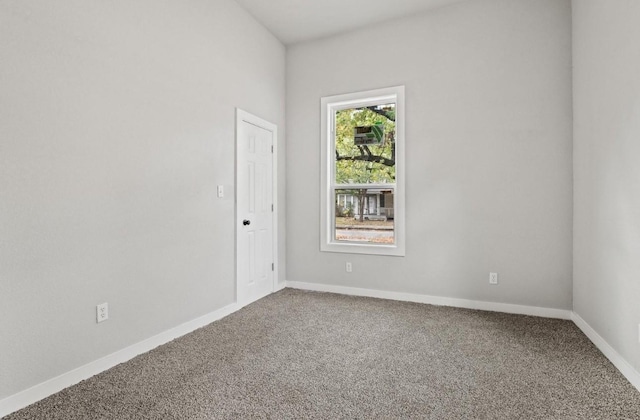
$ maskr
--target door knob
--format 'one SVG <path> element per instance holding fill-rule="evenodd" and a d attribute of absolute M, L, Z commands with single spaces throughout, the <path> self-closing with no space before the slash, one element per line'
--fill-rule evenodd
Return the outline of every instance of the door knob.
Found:
<path fill-rule="evenodd" d="M 246 226 L 251 224 L 250 220 L 245 220 L 247 219 L 243 220 L 243 225 Z"/>

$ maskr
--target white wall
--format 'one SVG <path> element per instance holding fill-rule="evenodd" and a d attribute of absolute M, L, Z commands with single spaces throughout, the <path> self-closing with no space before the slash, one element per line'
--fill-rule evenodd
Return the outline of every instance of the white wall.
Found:
<path fill-rule="evenodd" d="M 573 2 L 574 76 L 574 161 L 575 197 L 574 220 L 574 310 L 636 370 L 640 372 L 640 345 L 639 341 L 640 307 L 640 45 L 640 3 L 634 0 L 582 0 Z"/>
<path fill-rule="evenodd" d="M 287 50 L 287 148 L 288 280 L 565 309 L 572 309 L 572 132 L 571 89 L 571 9 L 569 0 L 483 0 L 464 2 L 421 15 L 322 40 L 294 45 Z M 407 250 L 405 258 L 321 253 L 319 234 L 320 97 L 396 85 L 406 85 L 407 225 Z M 499 271 L 501 285 L 488 286 L 488 272 Z M 344 262 L 353 261 L 353 274 L 345 273 Z"/>
<path fill-rule="evenodd" d="M 232 0 L 158 1 L 4 0 L 0 2 L 0 274 L 0 394 L 2 398 L 235 301 L 234 265 L 234 145 L 235 107 L 239 107 L 280 125 L 280 142 L 284 145 L 285 48 Z M 111 320 L 99 325 L 95 324 L 95 305 L 108 300 Z M 284 273 L 284 217 L 282 213 L 280 271 Z M 225 199 L 216 199 L 216 183 L 228 188 Z M 280 172 L 281 202 L 284 203 L 284 166 Z M 284 163 L 284 146 L 279 160 Z"/>

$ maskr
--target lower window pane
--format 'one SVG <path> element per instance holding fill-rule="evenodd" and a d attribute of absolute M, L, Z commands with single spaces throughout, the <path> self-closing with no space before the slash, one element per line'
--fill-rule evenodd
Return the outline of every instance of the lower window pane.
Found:
<path fill-rule="evenodd" d="M 394 189 L 368 188 L 366 189 L 335 189 L 335 198 L 334 241 L 339 242 L 349 242 L 393 245 L 395 241 L 394 228 Z"/>

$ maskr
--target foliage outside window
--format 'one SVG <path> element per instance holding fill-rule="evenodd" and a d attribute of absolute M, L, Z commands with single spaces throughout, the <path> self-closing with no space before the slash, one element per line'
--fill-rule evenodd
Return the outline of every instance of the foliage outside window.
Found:
<path fill-rule="evenodd" d="M 404 223 L 403 137 L 404 87 L 398 87 L 322 98 L 322 157 L 323 161 L 322 232 L 321 249 L 325 251 L 391 255 L 404 255 Z"/>

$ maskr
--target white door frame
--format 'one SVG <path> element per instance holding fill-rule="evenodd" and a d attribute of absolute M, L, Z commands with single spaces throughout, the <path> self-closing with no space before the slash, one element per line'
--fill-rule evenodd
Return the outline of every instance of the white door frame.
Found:
<path fill-rule="evenodd" d="M 242 303 L 238 301 L 240 283 L 238 277 L 239 268 L 238 247 L 238 232 L 244 216 L 239 214 L 238 201 L 238 192 L 240 187 L 238 184 L 238 151 L 239 141 L 238 136 L 239 126 L 243 121 L 271 132 L 273 136 L 272 171 L 272 195 L 273 210 L 272 214 L 273 230 L 273 264 L 274 262 L 272 292 L 278 291 L 279 279 L 278 248 L 278 171 L 277 160 L 278 148 L 277 125 L 269 122 L 239 108 L 236 108 L 235 152 L 235 179 L 236 191 L 234 199 L 235 213 L 235 279 L 236 283 L 235 296 L 236 303 L 244 306 L 249 303 Z"/>

